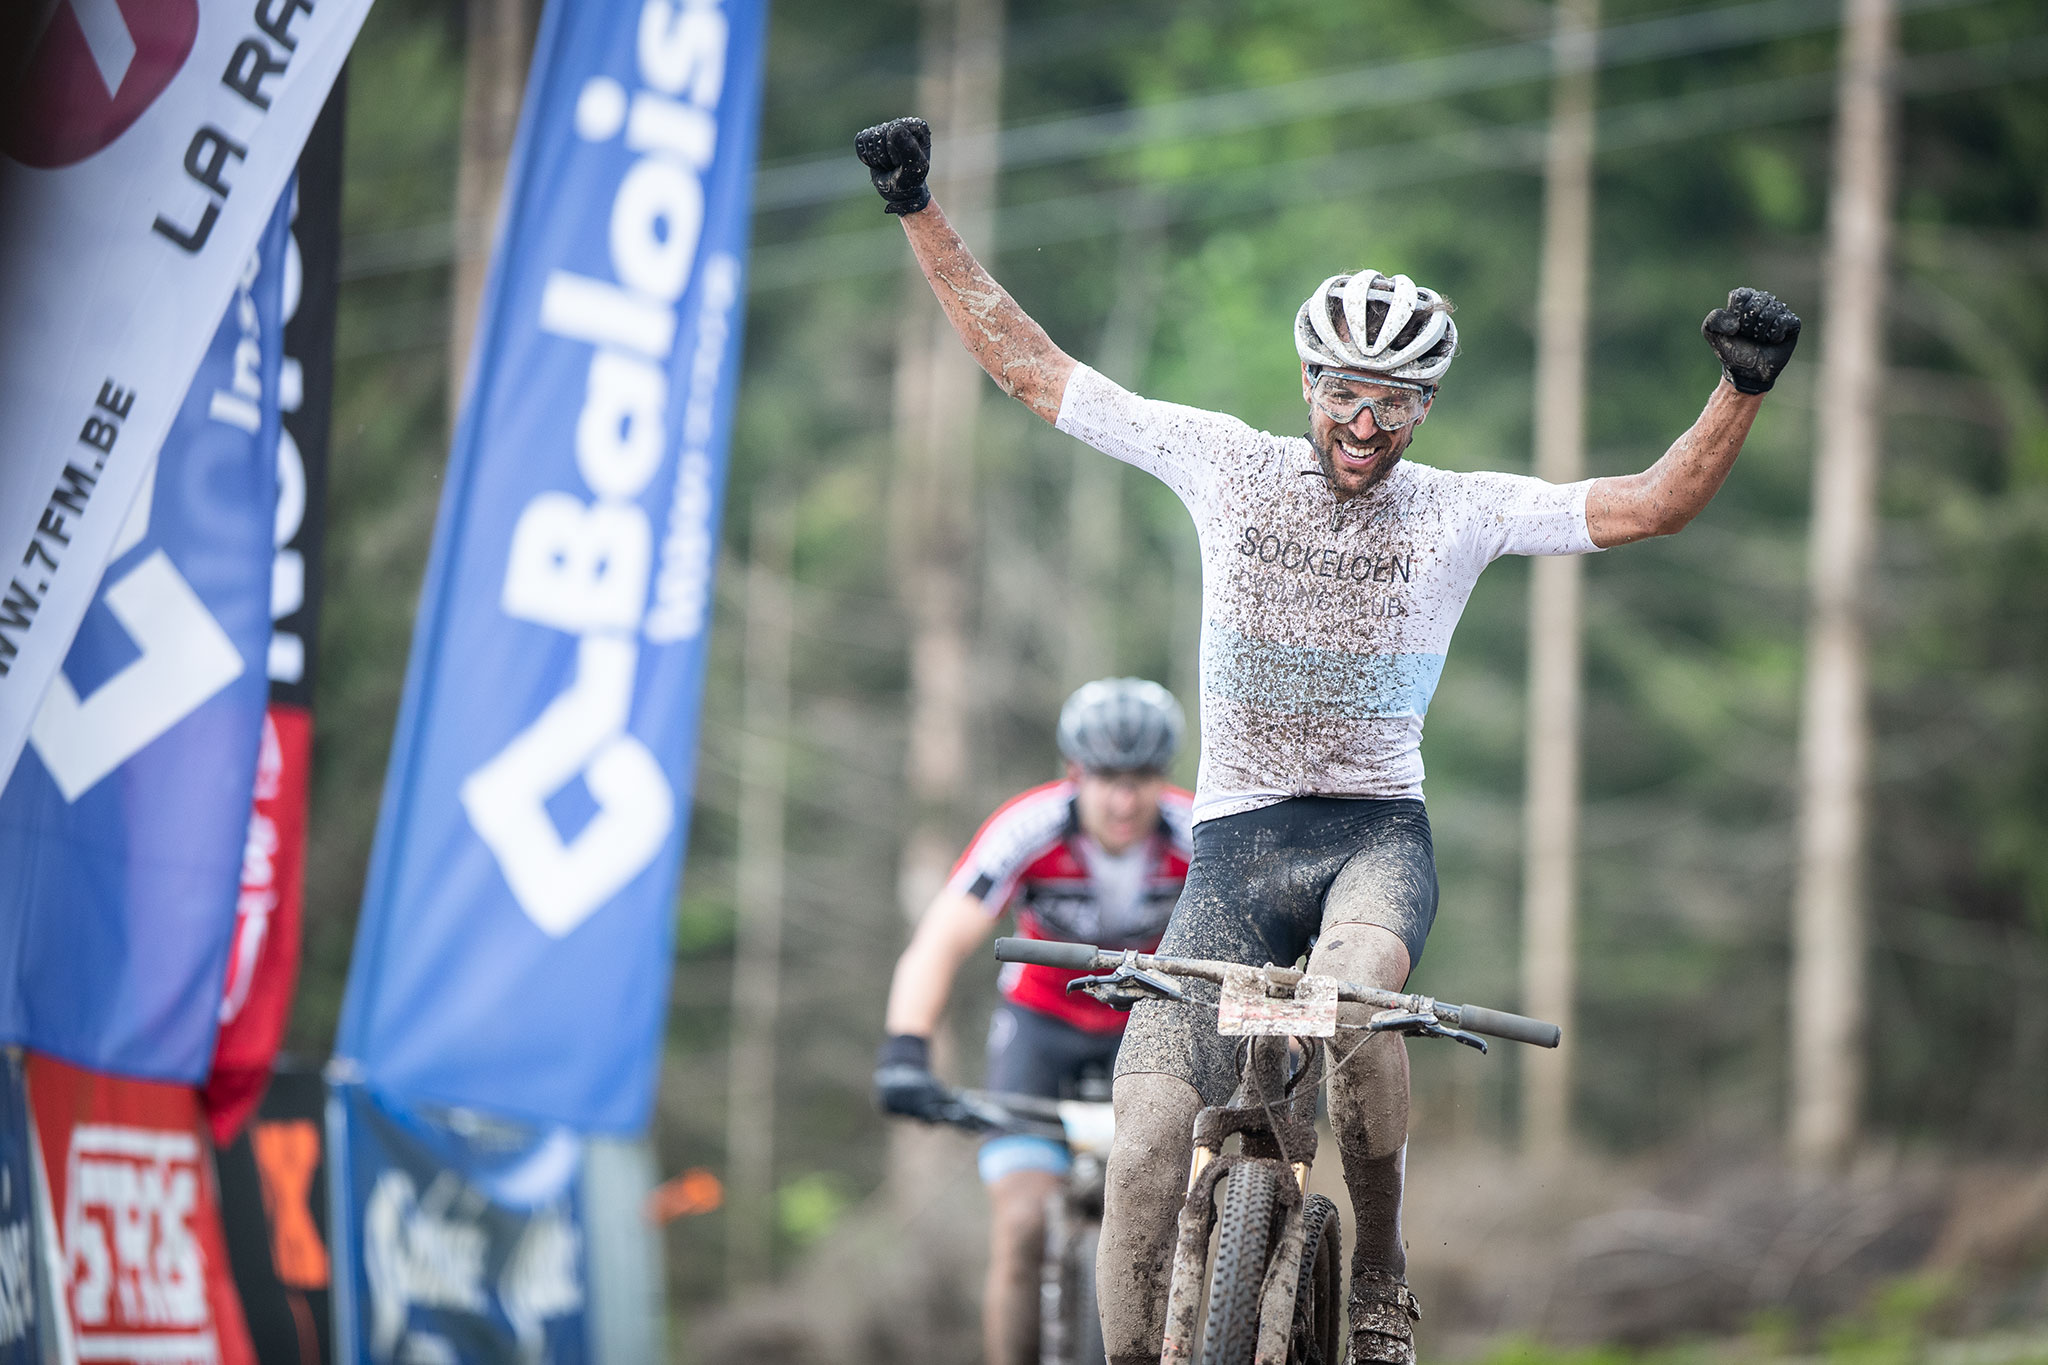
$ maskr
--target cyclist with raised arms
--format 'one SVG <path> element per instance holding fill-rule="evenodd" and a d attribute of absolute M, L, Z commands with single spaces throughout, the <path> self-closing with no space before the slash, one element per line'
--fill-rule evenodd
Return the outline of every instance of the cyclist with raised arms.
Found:
<path fill-rule="evenodd" d="M 1012 798 L 986 820 L 918 925 L 894 972 L 875 1081 L 884 1111 L 929 1121 L 938 1118 L 948 1094 L 929 1068 L 929 1044 L 961 964 L 985 944 L 1005 910 L 1014 912 L 1017 936 L 1148 950 L 1156 948 L 1185 882 L 1190 851 L 1191 793 L 1168 785 L 1166 771 L 1179 747 L 1185 720 L 1174 696 L 1155 682 L 1119 677 L 1084 684 L 1063 704 L 1056 733 L 1067 775 Z M 1048 1198 L 1058 1189 L 1071 1161 L 1064 1145 L 1049 1138 L 1012 1134 L 985 1139 L 977 1163 L 992 1202 L 991 1255 L 982 1311 L 989 1365 L 1029 1365 L 1039 1359 L 1039 1294 Z M 989 1090 L 1057 1099 L 1089 1072 L 1107 1080 L 1129 1016 L 1065 987 L 1079 973 L 1012 964 L 1000 979 L 1002 999 L 990 1022 L 985 1084 Z"/>
<path fill-rule="evenodd" d="M 1296 313 L 1293 337 L 1309 427 L 1305 437 L 1270 436 L 1226 415 L 1140 398 L 1062 352 L 979 265 L 929 197 L 929 129 L 902 118 L 861 132 L 855 146 L 957 333 L 997 384 L 1060 429 L 1167 482 L 1193 514 L 1202 547 L 1201 754 L 1190 877 L 1160 951 L 1182 956 L 1289 965 L 1314 943 L 1308 969 L 1363 985 L 1399 991 L 1422 950 L 1438 899 L 1419 748 L 1423 719 L 1459 615 L 1481 570 L 1499 555 L 1580 554 L 1677 532 L 1704 509 L 1729 473 L 1767 391 L 1794 351 L 1800 319 L 1770 294 L 1739 288 L 1702 325 L 1723 372 L 1698 419 L 1644 472 L 1560 486 L 1508 473 L 1454 473 L 1404 459 L 1458 347 L 1449 301 L 1401 276 L 1362 270 L 1325 279 Z M 1172 1242 L 1198 1108 L 1226 1100 L 1234 1084 L 1233 1049 L 1199 1007 L 1154 999 L 1137 1005 L 1116 1066 L 1116 1111 L 1098 1289 L 1110 1365 L 1158 1361 Z M 1357 1227 L 1349 1297 L 1349 1361 L 1412 1365 L 1418 1307 L 1407 1286 L 1399 1217 L 1409 1096 L 1405 1043 L 1385 1033 L 1333 1061 L 1330 1113 Z"/>

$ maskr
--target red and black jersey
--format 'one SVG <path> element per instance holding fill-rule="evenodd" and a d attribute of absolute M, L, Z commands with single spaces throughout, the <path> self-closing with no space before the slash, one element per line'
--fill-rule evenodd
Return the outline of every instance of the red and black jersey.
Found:
<path fill-rule="evenodd" d="M 947 890 L 976 896 L 993 915 L 1014 911 L 1018 936 L 1150 951 L 1157 946 L 1186 879 L 1191 849 L 1192 795 L 1171 786 L 1161 795 L 1159 827 L 1147 841 L 1123 855 L 1108 855 L 1080 830 L 1073 782 L 1061 780 L 1026 791 L 999 808 L 981 828 L 953 870 Z M 1096 1033 L 1121 1031 L 1129 1016 L 1064 988 L 1078 973 L 1033 965 L 1008 964 L 1000 976 L 1001 993 L 1012 1002 Z"/>

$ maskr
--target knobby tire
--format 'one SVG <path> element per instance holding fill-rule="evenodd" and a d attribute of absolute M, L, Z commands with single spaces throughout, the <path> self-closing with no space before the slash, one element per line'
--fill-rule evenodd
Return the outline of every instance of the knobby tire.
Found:
<path fill-rule="evenodd" d="M 1269 1165 L 1248 1161 L 1233 1167 L 1224 1180 L 1225 1189 L 1218 1225 L 1216 1258 L 1209 1285 L 1200 1359 L 1201 1365 L 1252 1365 L 1257 1343 L 1261 1292 L 1270 1250 L 1276 1183 L 1275 1171 Z"/>
<path fill-rule="evenodd" d="M 1295 1303 L 1293 1328 L 1288 1357 L 1289 1365 L 1340 1365 L 1344 1358 L 1341 1253 L 1341 1221 L 1335 1204 L 1320 1194 L 1308 1196 L 1304 1206 L 1304 1246 Z"/>

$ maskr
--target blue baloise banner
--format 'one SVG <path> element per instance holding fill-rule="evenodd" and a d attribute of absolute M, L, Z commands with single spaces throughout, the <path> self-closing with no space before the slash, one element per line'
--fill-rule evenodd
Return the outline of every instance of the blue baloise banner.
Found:
<path fill-rule="evenodd" d="M 583 1143 L 564 1129 L 530 1129 L 460 1112 L 416 1113 L 354 1085 L 341 1085 L 330 1094 L 331 1156 L 344 1170 L 336 1189 L 338 1359 L 353 1365 L 397 1365 L 419 1361 L 461 1362 L 465 1365 L 579 1365 L 590 1358 L 586 1297 L 586 1253 L 578 1182 L 583 1160 Z"/>
<path fill-rule="evenodd" d="M 197 1083 L 208 1073 L 237 901 L 267 695 L 279 438 L 282 307 L 292 189 L 288 184 L 237 286 L 159 453 L 113 542 L 112 555 L 71 646 L 32 719 L 28 743 L 0 795 L 0 1041 L 29 1046 L 83 1067 L 130 1077 Z M 94 491 L 91 472 L 75 463 L 39 523 L 54 541 L 66 540 Z M 101 399 L 112 413 L 136 400 L 109 381 Z"/>
<path fill-rule="evenodd" d="M 345 1064 L 387 1094 L 599 1130 L 634 1131 L 647 1121 L 669 973 L 670 924 L 687 817 L 727 431 L 735 383 L 765 13 L 758 0 L 552 0 L 541 23 L 467 395 L 453 448 L 420 611 L 337 1049 Z"/>

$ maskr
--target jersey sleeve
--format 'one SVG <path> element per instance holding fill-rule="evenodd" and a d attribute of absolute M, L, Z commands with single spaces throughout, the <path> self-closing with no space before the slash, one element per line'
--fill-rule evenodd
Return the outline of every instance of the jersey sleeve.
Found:
<path fill-rule="evenodd" d="M 1109 455 L 1146 471 L 1168 485 L 1192 510 L 1207 502 L 1222 464 L 1236 454 L 1247 451 L 1261 440 L 1261 434 L 1237 418 L 1216 412 L 1139 397 L 1085 365 L 1077 364 L 1066 386 L 1056 424 L 1058 429 Z"/>
<path fill-rule="evenodd" d="M 993 916 L 1001 914 L 1016 891 L 1018 881 L 1029 865 L 1060 841 L 1070 817 L 1071 792 L 1060 782 L 1026 792 L 997 810 L 982 826 L 956 865 L 945 886 L 948 892 L 975 896 Z"/>
<path fill-rule="evenodd" d="M 1466 534 L 1483 563 L 1507 554 L 1533 556 L 1588 554 L 1598 550 L 1589 533 L 1585 508 L 1592 480 L 1560 485 L 1524 475 L 1490 472 L 1456 476 L 1465 517 Z"/>

